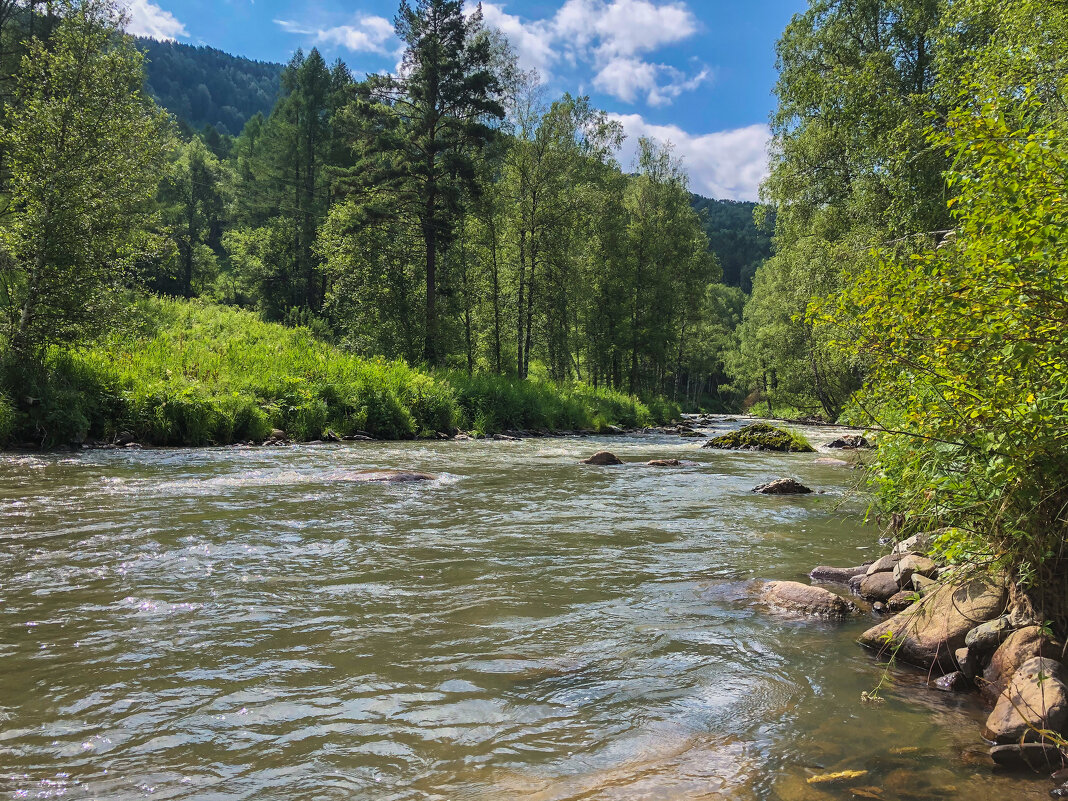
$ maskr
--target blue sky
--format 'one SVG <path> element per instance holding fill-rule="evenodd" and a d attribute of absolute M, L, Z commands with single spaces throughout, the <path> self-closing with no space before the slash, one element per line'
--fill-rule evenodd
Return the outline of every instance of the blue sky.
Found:
<path fill-rule="evenodd" d="M 621 121 L 629 139 L 619 157 L 626 168 L 631 162 L 636 137 L 644 135 L 671 142 L 688 167 L 693 191 L 721 198 L 754 199 L 766 168 L 767 118 L 773 107 L 775 42 L 792 15 L 807 6 L 803 0 L 499 0 L 483 3 L 486 21 L 508 35 L 526 68 L 539 70 L 548 97 L 562 93 L 585 94 Z M 391 31 L 398 0 L 127 0 L 133 33 L 211 46 L 259 60 L 286 61 L 296 48 L 318 47 L 329 60 L 340 56 L 360 78 L 363 73 L 394 69 L 398 59 L 398 43 Z"/>

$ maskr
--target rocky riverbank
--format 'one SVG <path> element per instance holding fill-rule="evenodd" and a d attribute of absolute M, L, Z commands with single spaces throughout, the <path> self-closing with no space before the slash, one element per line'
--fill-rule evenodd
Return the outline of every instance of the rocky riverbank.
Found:
<path fill-rule="evenodd" d="M 1053 637 L 1026 599 L 1004 575 L 978 572 L 961 566 L 941 564 L 931 556 L 932 545 L 941 532 L 917 535 L 895 544 L 890 552 L 871 564 L 853 567 L 817 566 L 809 576 L 815 585 L 806 589 L 842 598 L 825 587 L 847 587 L 853 596 L 871 604 L 872 613 L 883 617 L 860 636 L 859 643 L 890 662 L 907 664 L 928 670 L 928 683 L 942 690 L 975 694 L 975 702 L 990 709 L 983 731 L 975 733 L 989 743 L 992 762 L 1003 769 L 1049 772 L 1057 785 L 1052 792 L 1053 797 L 1068 797 L 1068 753 L 1064 748 L 1068 725 L 1068 670 L 1064 667 L 1065 647 Z"/>

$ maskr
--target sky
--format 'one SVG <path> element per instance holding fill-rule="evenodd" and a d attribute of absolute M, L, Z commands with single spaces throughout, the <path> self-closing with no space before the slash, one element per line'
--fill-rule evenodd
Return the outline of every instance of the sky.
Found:
<path fill-rule="evenodd" d="M 525 69 L 537 69 L 548 98 L 567 92 L 586 96 L 621 122 L 628 139 L 618 158 L 625 169 L 632 166 L 637 137 L 649 136 L 672 144 L 687 168 L 693 192 L 717 198 L 754 201 L 767 170 L 768 118 L 774 107 L 775 43 L 793 14 L 803 11 L 807 0 L 498 0 L 482 3 L 486 23 L 506 33 Z M 257 60 L 286 62 L 296 49 L 317 47 L 327 59 L 342 58 L 356 75 L 394 69 L 401 53 L 392 26 L 398 0 L 122 0 L 129 10 L 131 33 L 215 48 Z"/>

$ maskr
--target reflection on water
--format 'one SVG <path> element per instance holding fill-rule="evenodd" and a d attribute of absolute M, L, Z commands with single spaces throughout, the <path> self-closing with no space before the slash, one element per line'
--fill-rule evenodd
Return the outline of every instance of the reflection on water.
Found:
<path fill-rule="evenodd" d="M 362 444 L 284 449 L 118 452 L 0 459 L 0 794 L 10 798 L 341 799 L 474 801 L 836 799 L 1043 798 L 1049 784 L 993 777 L 977 735 L 981 713 L 969 701 L 925 689 L 921 676 L 899 676 L 880 707 L 861 705 L 860 694 L 878 681 L 882 668 L 851 642 L 867 619 L 840 626 L 773 615 L 753 604 L 752 585 L 761 578 L 800 579 L 817 563 L 855 564 L 876 553 L 876 530 L 860 526 L 851 470 L 815 463 L 815 456 L 701 451 L 699 442 L 663 437 L 505 442 Z M 670 469 L 585 467 L 577 461 L 607 446 L 628 462 L 685 457 L 696 464 Z M 825 493 L 797 499 L 753 496 L 753 485 L 790 474 Z M 362 470 L 423 470 L 439 477 L 420 484 L 368 484 L 351 478 Z M 867 770 L 863 778 L 840 785 L 809 785 L 808 777 L 838 770 Z"/>

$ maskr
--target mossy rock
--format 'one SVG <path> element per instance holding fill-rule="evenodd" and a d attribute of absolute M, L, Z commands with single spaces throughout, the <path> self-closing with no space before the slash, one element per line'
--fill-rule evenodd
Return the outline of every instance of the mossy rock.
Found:
<path fill-rule="evenodd" d="M 815 452 L 810 444 L 800 435 L 774 427 L 765 423 L 756 423 L 713 439 L 706 443 L 703 447 L 707 448 L 729 450 L 751 450 L 801 453 Z"/>

